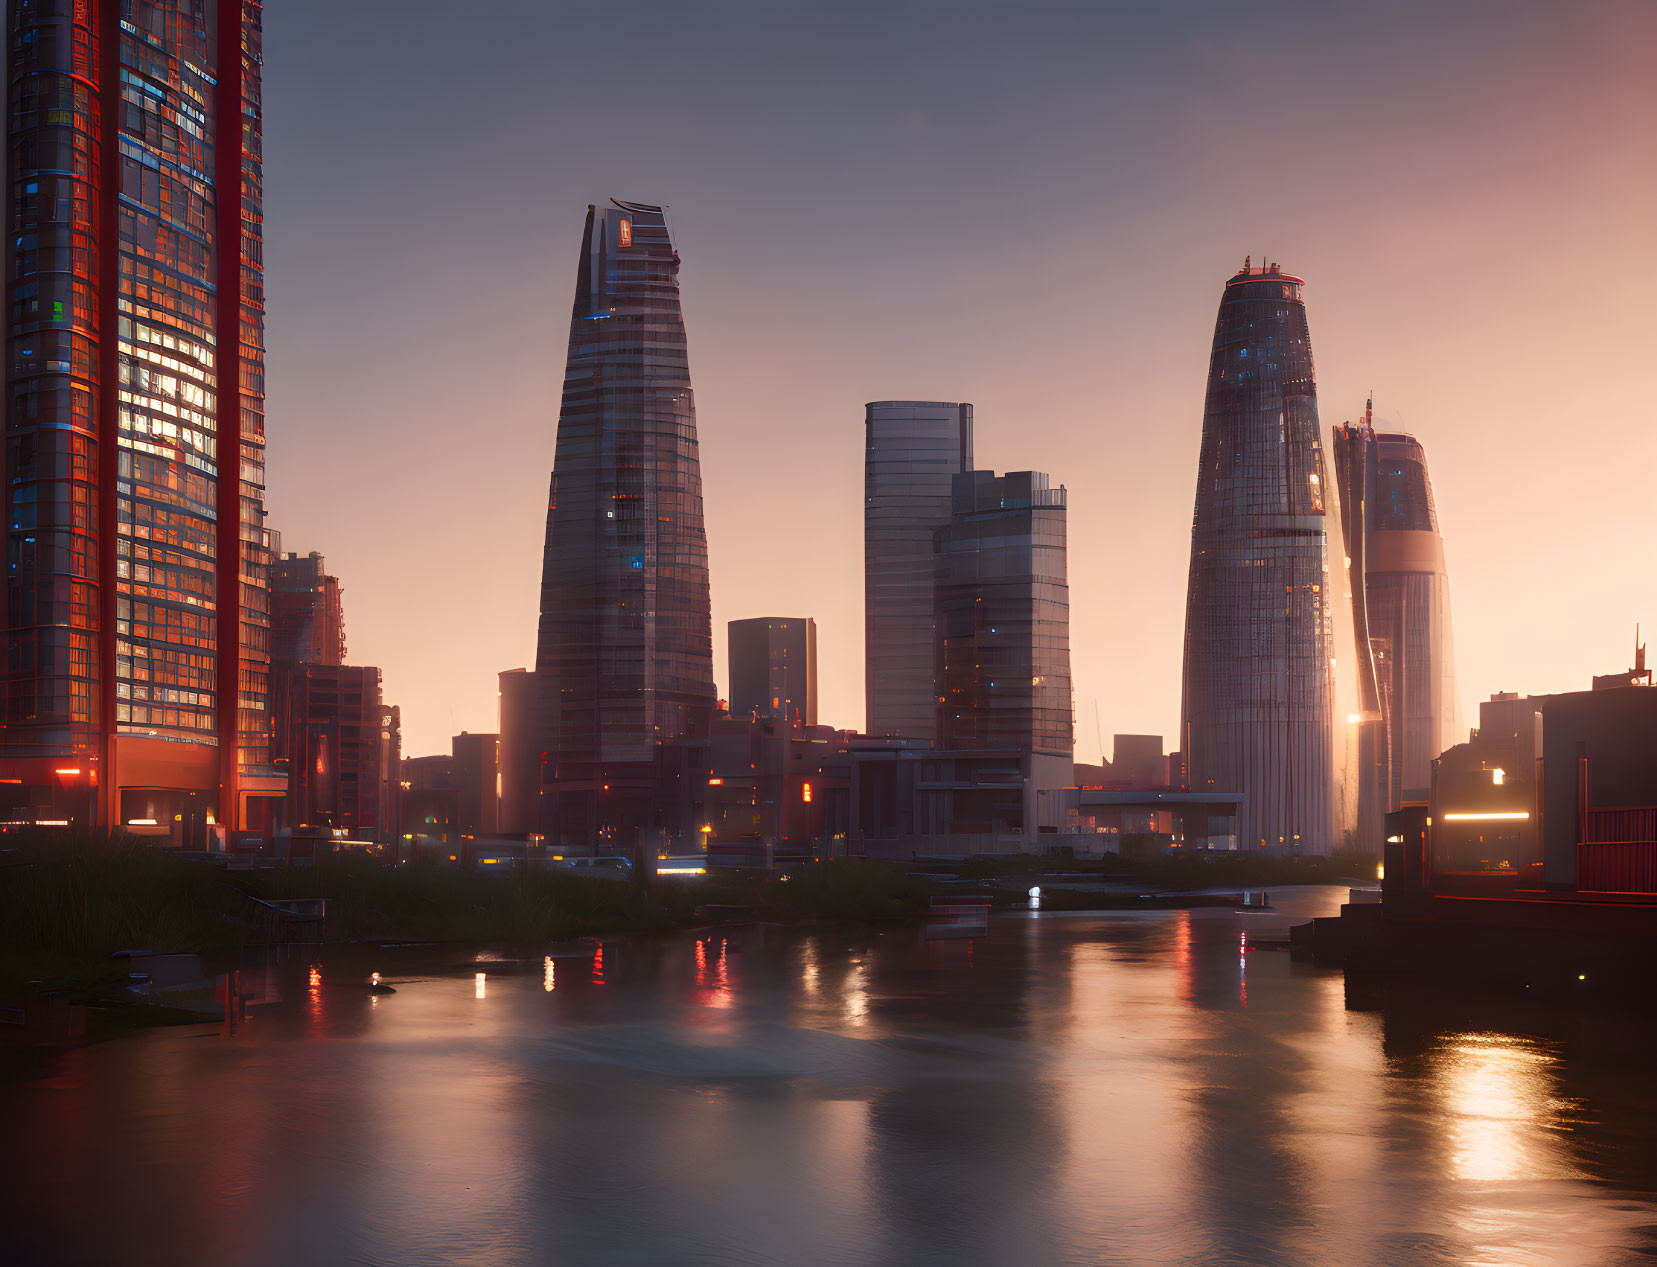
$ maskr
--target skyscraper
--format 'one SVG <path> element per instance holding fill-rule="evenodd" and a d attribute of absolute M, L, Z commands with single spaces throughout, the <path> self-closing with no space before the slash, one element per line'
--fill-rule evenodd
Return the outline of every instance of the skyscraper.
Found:
<path fill-rule="evenodd" d="M 522 668 L 499 673 L 498 719 L 500 792 L 499 796 L 498 829 L 503 835 L 522 836 L 540 832 L 540 785 L 541 749 L 534 738 L 537 675 Z"/>
<path fill-rule="evenodd" d="M 1069 647 L 1065 489 L 1052 489 L 1045 473 L 972 471 L 954 476 L 951 518 L 936 532 L 935 575 L 937 716 L 936 741 L 945 750 L 1007 749 L 1061 756 L 1068 762 L 1074 752 Z"/>
<path fill-rule="evenodd" d="M 1238 825 L 1240 847 L 1327 854 L 1333 843 L 1332 717 L 1333 679 L 1324 497 L 1324 472 L 1313 365 L 1301 281 L 1275 266 L 1246 266 L 1228 280 L 1219 306 L 1208 378 L 1193 524 L 1184 655 L 1181 744 L 1190 788 L 1244 793 Z"/>
<path fill-rule="evenodd" d="M 338 578 L 327 574 L 324 556 L 314 551 L 305 557 L 290 553 L 270 561 L 269 579 L 271 615 L 270 653 L 273 666 L 298 663 L 345 664 L 346 647 L 341 588 Z"/>
<path fill-rule="evenodd" d="M 1409 800 L 1426 800 L 1430 791 L 1432 761 L 1455 740 L 1453 657 L 1449 588 L 1435 508 L 1423 447 L 1410 435 L 1374 431 L 1371 401 L 1361 422 L 1333 428 L 1333 445 L 1352 598 L 1360 713 L 1357 718 L 1359 767 L 1357 846 L 1380 851 L 1383 815 Z"/>
<path fill-rule="evenodd" d="M 567 842 L 629 844 L 653 826 L 650 768 L 656 744 L 708 734 L 715 702 L 708 568 L 695 414 L 679 295 L 678 259 L 663 207 L 613 201 L 606 207 L 589 206 L 580 258 L 548 513 L 535 680 L 551 795 L 543 797 L 549 838 Z"/>
<path fill-rule="evenodd" d="M 865 497 L 865 632 L 866 732 L 921 740 L 934 738 L 937 702 L 933 639 L 934 533 L 950 519 L 952 477 L 973 467 L 973 412 L 971 404 L 913 401 L 887 401 L 866 404 Z"/>
<path fill-rule="evenodd" d="M 729 622 L 730 713 L 733 718 L 768 717 L 813 726 L 817 724 L 816 625 L 812 618 L 773 618 L 761 617 Z"/>
<path fill-rule="evenodd" d="M 0 758 L 14 815 L 110 826 L 126 821 L 129 788 L 155 813 L 237 826 L 262 814 L 249 800 L 281 797 L 283 781 L 269 769 L 268 614 L 263 537 L 263 311 L 261 169 L 261 6 L 258 0 L 83 0 L 55 5 L 14 0 L 6 6 L 9 92 L 6 217 L 5 526 L 10 563 L 3 604 L 7 650 Z"/>

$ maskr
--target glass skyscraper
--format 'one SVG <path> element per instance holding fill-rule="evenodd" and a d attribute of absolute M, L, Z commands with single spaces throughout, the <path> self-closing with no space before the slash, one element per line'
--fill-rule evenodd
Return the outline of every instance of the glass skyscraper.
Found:
<path fill-rule="evenodd" d="M 261 7 L 257 0 L 11 0 L 7 7 L 8 78 L 4 527 L 7 534 L 5 699 L 0 754 L 15 815 L 108 826 L 129 821 L 139 804 L 194 833 L 206 820 L 255 825 L 282 787 L 269 766 L 267 558 L 263 540 L 263 302 L 261 174 Z"/>
<path fill-rule="evenodd" d="M 1065 489 L 1052 489 L 1045 473 L 974 471 L 954 476 L 951 519 L 936 532 L 935 575 L 937 715 L 937 746 L 946 750 L 1008 749 L 1071 757 L 1074 749 L 1069 646 Z"/>
<path fill-rule="evenodd" d="M 1333 660 L 1326 542 L 1325 473 L 1302 281 L 1273 266 L 1246 266 L 1225 283 L 1212 346 L 1194 512 L 1184 651 L 1182 729 L 1188 784 L 1195 790 L 1243 792 L 1237 828 L 1241 847 L 1321 854 L 1330 852 L 1334 836 L 1332 753 Z"/>
<path fill-rule="evenodd" d="M 536 671 L 546 788 L 542 810 L 550 837 L 569 843 L 631 844 L 653 827 L 652 765 L 657 744 L 708 735 L 715 703 L 708 565 L 695 414 L 679 295 L 679 260 L 663 207 L 612 200 L 607 207 L 589 207 L 579 263 L 548 513 Z"/>
<path fill-rule="evenodd" d="M 935 737 L 937 693 L 934 677 L 934 533 L 950 520 L 953 476 L 973 469 L 973 413 L 971 404 L 915 401 L 888 401 L 866 404 L 865 493 L 865 631 L 866 731 L 870 734 L 929 740 Z"/>
<path fill-rule="evenodd" d="M 1424 449 L 1411 435 L 1374 431 L 1372 407 L 1367 406 L 1363 421 L 1334 428 L 1333 445 L 1351 587 L 1359 693 L 1357 847 L 1380 850 L 1383 815 L 1407 801 L 1426 801 L 1430 791 L 1432 761 L 1455 740 L 1453 650 L 1448 579 Z"/>

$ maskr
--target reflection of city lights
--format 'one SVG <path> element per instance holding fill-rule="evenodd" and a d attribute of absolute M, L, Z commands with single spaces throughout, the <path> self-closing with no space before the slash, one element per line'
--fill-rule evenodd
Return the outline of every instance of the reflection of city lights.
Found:
<path fill-rule="evenodd" d="M 1552 1153 L 1554 1120 L 1560 1106 L 1550 1093 L 1550 1073 L 1554 1060 L 1549 1054 L 1504 1035 L 1468 1034 L 1451 1039 L 1440 1067 L 1443 1093 L 1451 1119 L 1450 1132 L 1456 1176 L 1467 1180 L 1507 1180 L 1542 1177 L 1551 1169 L 1537 1153 Z"/>
<path fill-rule="evenodd" d="M 475 997 L 483 1000 L 486 996 L 486 974 L 482 972 L 478 972 L 475 976 Z"/>
<path fill-rule="evenodd" d="M 552 992 L 555 988 L 555 962 L 551 956 L 545 956 L 544 961 L 543 988 L 545 992 Z"/>
<path fill-rule="evenodd" d="M 816 942 L 808 939 L 802 946 L 801 984 L 806 995 L 815 996 L 819 991 L 819 969 Z"/>
<path fill-rule="evenodd" d="M 869 1008 L 867 968 L 860 963 L 853 966 L 848 975 L 844 992 L 843 1015 L 849 1023 L 862 1025 L 866 1020 Z"/>

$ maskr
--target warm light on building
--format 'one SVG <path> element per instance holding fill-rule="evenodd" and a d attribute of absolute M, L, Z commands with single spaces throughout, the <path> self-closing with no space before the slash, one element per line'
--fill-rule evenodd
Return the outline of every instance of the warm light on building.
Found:
<path fill-rule="evenodd" d="M 1443 815 L 1444 821 L 1504 821 L 1529 820 L 1530 814 L 1526 811 L 1498 811 L 1494 812 L 1448 812 Z"/>

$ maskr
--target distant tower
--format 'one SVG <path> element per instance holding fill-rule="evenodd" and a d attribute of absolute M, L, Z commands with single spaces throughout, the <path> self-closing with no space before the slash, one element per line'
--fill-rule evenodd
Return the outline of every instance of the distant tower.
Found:
<path fill-rule="evenodd" d="M 865 492 L 865 636 L 866 732 L 917 739 L 933 739 L 937 704 L 933 657 L 934 532 L 950 520 L 952 477 L 973 468 L 973 409 L 970 404 L 915 401 L 884 401 L 866 405 Z"/>
<path fill-rule="evenodd" d="M 1455 740 L 1453 652 L 1449 586 L 1423 446 L 1408 434 L 1375 432 L 1371 401 L 1361 422 L 1334 428 L 1333 445 L 1352 595 L 1360 701 L 1358 825 L 1358 846 L 1376 852 L 1381 847 L 1381 815 L 1409 800 L 1426 800 L 1430 787 L 1432 761 Z"/>
<path fill-rule="evenodd" d="M 816 625 L 814 619 L 761 617 L 728 622 L 730 693 L 729 708 L 732 718 L 766 717 L 811 726 L 817 725 Z"/>
<path fill-rule="evenodd" d="M 1332 758 L 1332 656 L 1324 499 L 1325 474 L 1302 282 L 1274 264 L 1243 268 L 1225 284 L 1213 338 L 1194 514 L 1185 637 L 1181 744 L 1191 789 L 1243 792 L 1238 822 L 1239 846 L 1315 854 L 1329 853 L 1334 837 Z"/>
<path fill-rule="evenodd" d="M 580 257 L 548 513 L 536 671 L 540 738 L 550 794 L 543 798 L 543 817 L 552 840 L 629 847 L 653 826 L 653 756 L 657 744 L 708 735 L 714 707 L 710 594 L 696 423 L 679 295 L 679 261 L 663 207 L 613 201 L 606 207 L 589 206 Z"/>

